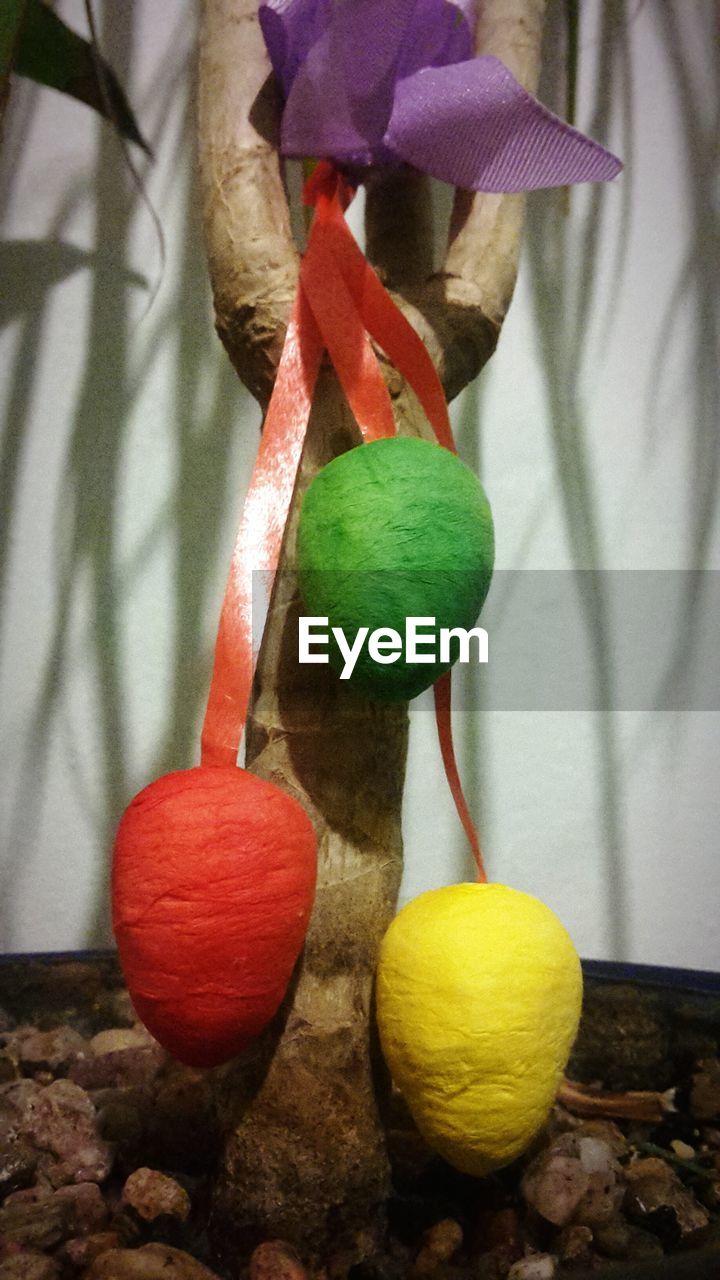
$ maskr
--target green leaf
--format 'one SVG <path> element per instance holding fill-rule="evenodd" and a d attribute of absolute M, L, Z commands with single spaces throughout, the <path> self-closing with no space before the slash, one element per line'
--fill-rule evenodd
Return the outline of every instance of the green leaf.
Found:
<path fill-rule="evenodd" d="M 576 121 L 577 87 L 578 78 L 580 29 L 579 8 L 580 0 L 566 0 L 567 58 L 567 67 L 566 78 L 567 82 L 565 115 L 568 123 L 574 126 Z"/>
<path fill-rule="evenodd" d="M 17 45 L 26 6 L 26 0 L 0 0 L 0 93 L 4 94 L 5 87 L 14 61 Z"/>
<path fill-rule="evenodd" d="M 121 135 L 139 145 L 149 154 L 150 149 L 142 137 L 127 99 L 113 71 L 86 40 L 70 28 L 41 0 L 22 0 L 25 12 L 15 52 L 14 71 L 39 83 L 61 91 L 92 107 L 112 123 Z M 9 0 L 0 0 L 0 5 L 6 6 Z M 20 0 L 12 0 L 14 6 Z"/>

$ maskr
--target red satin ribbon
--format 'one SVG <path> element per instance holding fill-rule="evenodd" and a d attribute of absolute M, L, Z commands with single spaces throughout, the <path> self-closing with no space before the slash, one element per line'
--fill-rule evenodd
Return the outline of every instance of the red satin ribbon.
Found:
<path fill-rule="evenodd" d="M 315 218 L 323 233 L 323 250 L 330 249 L 341 272 L 365 329 L 382 349 L 415 392 L 440 444 L 452 451 L 456 450 L 443 389 L 428 352 L 412 326 L 396 305 L 350 233 L 343 214 L 342 192 L 333 192 L 332 183 L 344 181 L 328 162 L 320 162 L 304 188 L 304 202 L 315 206 Z M 309 252 L 304 261 L 305 271 L 312 270 L 312 263 L 308 264 Z M 391 429 L 384 434 L 395 434 L 394 420 Z"/>
<path fill-rule="evenodd" d="M 434 683 L 433 690 L 437 730 L 446 776 L 457 812 L 467 837 L 477 870 L 477 879 L 479 883 L 487 883 L 487 876 L 481 850 L 478 833 L 470 813 L 461 784 L 453 744 L 451 704 L 452 692 L 451 674 L 449 670 Z"/>
<path fill-rule="evenodd" d="M 266 571 L 272 576 L 276 571 L 323 352 L 323 343 L 304 294 L 299 288 L 291 317 L 231 560 L 231 564 L 220 617 L 208 703 L 201 738 L 201 761 L 203 765 L 235 765 L 247 714 L 255 666 L 252 638 L 252 571 Z"/>
<path fill-rule="evenodd" d="M 327 349 L 344 393 L 365 442 L 396 434 L 391 401 L 370 341 L 371 336 L 413 388 L 441 445 L 456 452 L 443 389 L 425 346 L 392 299 L 352 237 L 343 214 L 355 190 L 331 164 L 320 161 L 304 188 L 303 199 L 316 210 L 308 243 L 301 265 L 298 291 L 236 541 L 221 614 L 209 699 L 202 735 L 202 764 L 235 764 L 246 718 L 255 666 L 252 641 L 252 571 L 260 569 L 275 575 L 323 351 Z M 468 837 L 481 881 L 486 879 L 478 838 L 462 791 L 453 748 L 451 718 L 451 679 L 449 671 L 434 685 L 435 709 L 443 763 L 458 814 Z"/>

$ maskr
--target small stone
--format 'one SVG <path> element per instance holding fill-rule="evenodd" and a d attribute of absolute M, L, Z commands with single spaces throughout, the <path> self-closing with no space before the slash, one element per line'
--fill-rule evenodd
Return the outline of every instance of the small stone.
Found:
<path fill-rule="evenodd" d="M 251 1255 L 249 1265 L 249 1280 L 307 1280 L 307 1272 L 296 1253 L 291 1246 L 282 1241 L 269 1241 L 258 1246 Z"/>
<path fill-rule="evenodd" d="M 463 1232 L 459 1223 L 451 1218 L 446 1218 L 437 1223 L 425 1232 L 423 1239 L 423 1248 L 434 1255 L 440 1261 L 448 1261 L 461 1248 L 463 1241 Z"/>
<path fill-rule="evenodd" d="M 94 1090 L 127 1086 L 150 1087 L 157 1076 L 165 1060 L 165 1052 L 155 1041 L 145 1042 L 100 1053 L 95 1052 L 86 1058 L 75 1062 L 69 1070 L 69 1078 L 85 1090 Z M 114 1035 L 137 1035 L 132 1029 L 117 1029 Z M 110 1036 L 109 1032 L 99 1033 Z"/>
<path fill-rule="evenodd" d="M 5 1052 L 0 1052 L 0 1084 L 4 1084 L 19 1078 L 21 1073 L 17 1059 L 9 1053 Z"/>
<path fill-rule="evenodd" d="M 86 1093 L 70 1080 L 61 1079 L 44 1088 L 26 1080 L 0 1087 L 1 1098 L 15 1110 L 18 1133 L 28 1139 L 40 1153 L 38 1169 L 55 1187 L 65 1183 L 88 1181 L 101 1182 L 108 1176 L 112 1162 L 111 1150 L 98 1134 L 94 1107 Z"/>
<path fill-rule="evenodd" d="M 92 1233 L 106 1224 L 108 1217 L 108 1210 L 104 1199 L 96 1183 L 86 1182 L 80 1184 L 64 1186 L 55 1191 L 53 1198 L 69 1205 L 72 1213 L 72 1230 L 79 1235 Z"/>
<path fill-rule="evenodd" d="M 501 1276 L 505 1276 L 512 1263 L 520 1259 L 524 1251 L 523 1227 L 517 1209 L 510 1207 L 498 1209 L 482 1209 L 471 1223 L 468 1243 L 470 1252 L 482 1265 L 483 1269 L 492 1274 L 493 1270 Z"/>
<path fill-rule="evenodd" d="M 638 1260 L 652 1258 L 660 1258 L 664 1256 L 664 1251 L 662 1245 L 655 1235 L 638 1227 L 631 1227 L 627 1253 L 628 1260 Z"/>
<path fill-rule="evenodd" d="M 592 1261 L 593 1232 L 587 1226 L 576 1224 L 571 1224 L 562 1230 L 556 1245 L 561 1261 L 568 1264 L 579 1265 L 589 1265 Z"/>
<path fill-rule="evenodd" d="M 628 1186 L 625 1198 L 625 1210 L 629 1218 L 637 1225 L 652 1231 L 671 1247 L 707 1226 L 709 1220 L 707 1212 L 684 1185 L 675 1171 L 661 1159 L 652 1157 L 635 1161 L 625 1171 Z"/>
<path fill-rule="evenodd" d="M 59 1252 L 58 1256 L 65 1260 L 73 1267 L 78 1269 L 87 1267 L 98 1257 L 102 1254 L 119 1247 L 120 1241 L 118 1234 L 112 1231 L 106 1231 L 72 1238 L 66 1241 Z"/>
<path fill-rule="evenodd" d="M 104 1030 L 93 1036 L 89 1043 L 90 1051 L 97 1057 L 104 1056 L 110 1053 L 121 1052 L 131 1049 L 143 1049 L 151 1047 L 158 1047 L 157 1042 L 143 1026 L 121 1027 Z"/>
<path fill-rule="evenodd" d="M 88 1051 L 87 1041 L 69 1026 L 61 1026 L 48 1031 L 40 1031 L 33 1027 L 21 1027 L 16 1030 L 13 1037 L 20 1064 L 25 1074 L 30 1075 L 41 1073 L 49 1075 L 49 1084 L 54 1077 L 66 1075 L 72 1063 L 86 1055 Z"/>
<path fill-rule="evenodd" d="M 137 1249 L 111 1249 L 100 1254 L 93 1262 L 85 1274 L 84 1280 L 218 1280 L 217 1276 L 184 1251 L 161 1244 L 149 1244 Z"/>
<path fill-rule="evenodd" d="M 575 1133 L 581 1166 L 588 1175 L 588 1188 L 578 1204 L 572 1219 L 577 1223 L 592 1228 L 613 1218 L 621 1205 L 626 1190 L 623 1169 L 614 1157 L 610 1146 L 604 1139 L 588 1136 L 580 1136 Z"/>
<path fill-rule="evenodd" d="M 593 1231 L 595 1245 L 599 1253 L 606 1257 L 613 1259 L 621 1259 L 627 1256 L 630 1244 L 632 1230 L 627 1222 L 619 1216 L 603 1224 L 599 1224 Z"/>
<path fill-rule="evenodd" d="M 109 995 L 107 1001 L 108 1014 L 112 1013 L 115 1025 L 119 1027 L 139 1025 L 139 1020 L 129 992 L 123 987 Z"/>
<path fill-rule="evenodd" d="M 578 1152 L 583 1169 L 590 1174 L 598 1173 L 603 1176 L 609 1174 L 613 1166 L 613 1158 L 611 1149 L 607 1142 L 597 1137 L 581 1136 L 576 1133 L 575 1136 Z"/>
<path fill-rule="evenodd" d="M 32 1186 L 17 1190 L 7 1196 L 4 1202 L 6 1206 L 15 1205 L 20 1205 L 35 1204 L 42 1200 L 46 1200 L 52 1197 L 53 1193 L 52 1189 L 46 1184 L 36 1184 Z"/>
<path fill-rule="evenodd" d="M 69 1205 L 56 1202 L 51 1198 L 47 1197 L 34 1203 L 24 1204 L 4 1204 L 0 1209 L 0 1237 L 39 1250 L 54 1247 L 72 1232 L 72 1211 Z"/>
<path fill-rule="evenodd" d="M 0 1264 L 0 1280 L 55 1280 L 59 1275 L 58 1265 L 54 1259 L 43 1253 L 33 1250 L 15 1254 L 4 1259 Z"/>
<path fill-rule="evenodd" d="M 31 1111 L 40 1094 L 41 1089 L 36 1082 L 24 1079 L 18 1079 L 0 1086 L 0 1132 L 7 1137 L 14 1138 L 18 1131 L 18 1117 L 22 1117 L 26 1112 Z"/>
<path fill-rule="evenodd" d="M 709 1059 L 698 1062 L 698 1071 L 693 1076 L 690 1094 L 689 1109 L 692 1116 L 699 1120 L 712 1120 L 720 1116 L 720 1061 L 716 1059 Z"/>
<path fill-rule="evenodd" d="M 513 1264 L 508 1273 L 507 1280 L 552 1280 L 556 1273 L 558 1260 L 554 1255 L 537 1253 L 526 1257 Z"/>
<path fill-rule="evenodd" d="M 169 1216 L 183 1222 L 187 1220 L 191 1207 L 190 1199 L 184 1188 L 172 1178 L 156 1170 L 144 1167 L 134 1171 L 127 1180 L 122 1190 L 122 1202 L 128 1205 L 145 1221 L 151 1222 L 162 1216 Z"/>
<path fill-rule="evenodd" d="M 145 1107 L 137 1089 L 114 1089 L 101 1091 L 102 1102 L 98 1097 L 93 1098 L 97 1109 L 97 1124 L 101 1136 L 105 1141 L 131 1146 L 141 1141 L 145 1128 Z"/>
<path fill-rule="evenodd" d="M 425 1232 L 422 1238 L 420 1250 L 417 1256 L 414 1269 L 417 1276 L 426 1275 L 437 1269 L 438 1265 L 449 1261 L 463 1244 L 463 1232 L 459 1223 L 453 1219 L 448 1218 L 436 1223 Z"/>
<path fill-rule="evenodd" d="M 630 1188 L 636 1184 L 649 1178 L 656 1179 L 670 1184 L 677 1180 L 677 1176 L 669 1165 L 659 1157 L 651 1156 L 636 1159 L 627 1166 L 625 1172 L 628 1184 Z"/>
<path fill-rule="evenodd" d="M 675 1139 L 670 1144 L 671 1149 L 680 1159 L 690 1161 L 695 1159 L 696 1153 L 695 1149 L 687 1143 L 679 1139 Z"/>
<path fill-rule="evenodd" d="M 525 1172 L 521 1185 L 522 1194 L 527 1203 L 544 1219 L 556 1226 L 563 1226 L 569 1222 L 590 1186 L 590 1175 L 583 1167 L 575 1145 L 572 1134 L 565 1134 L 556 1140 L 552 1145 L 533 1160 Z"/>
<path fill-rule="evenodd" d="M 477 1257 L 473 1261 L 472 1273 L 475 1280 L 505 1280 L 512 1263 L 518 1259 L 510 1259 L 505 1251 L 501 1249 L 493 1249 Z M 437 1274 L 432 1279 L 436 1280 Z"/>
<path fill-rule="evenodd" d="M 99 1032 L 102 1027 L 111 1029 L 131 1027 L 140 1022 L 137 1012 L 125 987 L 112 987 L 104 986 L 93 1005 L 92 1027 L 94 1032 Z"/>
<path fill-rule="evenodd" d="M 15 1141 L 0 1138 L 0 1201 L 10 1193 L 29 1186 L 33 1181 L 38 1161 L 38 1154 L 27 1141 L 19 1138 Z"/>
<path fill-rule="evenodd" d="M 610 1120 L 602 1119 L 585 1119 L 574 1129 L 574 1137 L 578 1140 L 585 1138 L 594 1138 L 603 1141 L 610 1149 L 612 1155 L 616 1158 L 626 1155 L 628 1151 L 628 1141 L 617 1125 Z"/>

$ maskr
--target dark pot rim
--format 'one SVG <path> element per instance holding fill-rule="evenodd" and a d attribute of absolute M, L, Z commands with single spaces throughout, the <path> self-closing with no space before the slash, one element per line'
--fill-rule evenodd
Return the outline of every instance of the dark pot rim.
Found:
<path fill-rule="evenodd" d="M 607 960 L 583 959 L 582 966 L 585 977 L 615 983 L 635 983 L 643 986 L 720 995 L 720 972 L 705 970 Z M 79 962 L 83 963 L 112 962 L 117 959 L 117 950 L 106 948 L 71 951 L 19 952 L 0 953 L 0 965 L 28 962 L 51 963 Z"/>
<path fill-rule="evenodd" d="M 720 972 L 675 967 L 602 960 L 586 959 L 582 961 L 583 972 L 586 977 L 617 983 L 631 982 L 643 986 L 678 990 L 687 992 L 720 995 Z"/>

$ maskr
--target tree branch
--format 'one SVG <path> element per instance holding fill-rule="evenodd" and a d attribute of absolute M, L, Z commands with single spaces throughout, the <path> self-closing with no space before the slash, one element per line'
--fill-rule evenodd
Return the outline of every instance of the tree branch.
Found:
<path fill-rule="evenodd" d="M 257 17 L 257 0 L 203 0 L 200 50 L 198 118 L 199 138 L 199 169 L 208 257 L 215 304 L 217 330 L 242 381 L 264 406 L 269 399 L 297 280 L 299 259 L 292 238 L 288 208 L 277 149 L 279 105 Z"/>
<path fill-rule="evenodd" d="M 523 195 L 474 194 L 458 190 L 451 221 L 450 240 L 444 267 L 448 302 L 472 309 L 479 308 L 493 324 L 501 325 L 510 302 L 516 277 L 525 201 Z M 478 53 L 498 57 L 528 90 L 534 91 L 539 77 L 542 30 L 545 0 L 484 0 L 477 32 Z"/>
<path fill-rule="evenodd" d="M 203 0 L 199 95 L 200 178 L 218 331 L 243 382 L 264 406 L 269 398 L 297 278 L 298 263 L 277 149 L 279 104 L 257 18 L 257 0 Z M 451 223 L 449 248 L 442 273 L 432 277 L 432 232 L 427 178 L 420 174 L 369 173 L 366 214 L 369 256 L 396 292 L 395 300 L 417 329 L 435 361 L 450 399 L 475 377 L 493 351 L 515 284 L 525 197 L 457 192 Z M 533 90 L 538 80 L 544 0 L 485 0 L 477 34 L 477 48 L 500 58 L 526 87 Z"/>
<path fill-rule="evenodd" d="M 515 286 L 525 205 L 524 195 L 501 195 L 457 190 L 450 225 L 449 244 L 441 276 L 429 281 L 415 296 L 404 295 L 430 325 L 436 328 L 436 340 L 440 350 L 439 371 L 449 400 L 475 378 L 492 353 Z M 477 52 L 498 57 L 527 89 L 534 90 L 539 76 L 542 33 L 545 0 L 483 0 L 476 35 Z"/>

